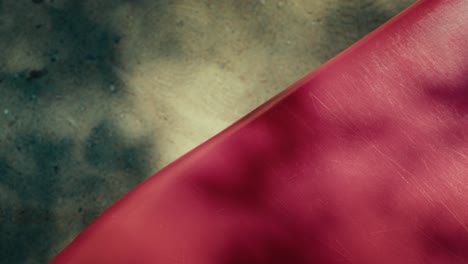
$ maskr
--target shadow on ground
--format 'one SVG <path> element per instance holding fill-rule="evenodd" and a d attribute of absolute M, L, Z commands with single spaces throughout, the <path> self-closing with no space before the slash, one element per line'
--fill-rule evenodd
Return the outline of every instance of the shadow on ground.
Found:
<path fill-rule="evenodd" d="M 8 52 L 1 54 L 0 73 L 0 102 L 2 106 L 0 120 L 0 263 L 45 263 L 106 208 L 128 191 L 149 176 L 154 168 L 149 163 L 149 150 L 152 146 L 145 137 L 138 138 L 130 137 L 120 128 L 113 112 L 113 106 L 124 99 L 127 88 L 112 69 L 118 62 L 117 48 L 122 38 L 110 28 L 96 22 L 90 13 L 85 11 L 85 1 L 34 1 L 30 2 L 0 1 L 0 47 Z M 96 14 L 108 12 L 120 4 L 114 1 L 101 1 L 100 9 L 95 9 Z"/>
<path fill-rule="evenodd" d="M 412 0 L 391 1 L 381 1 L 365 0 L 363 1 L 339 1 L 328 10 L 328 15 L 324 17 L 322 24 L 325 30 L 323 45 L 321 45 L 322 52 L 319 57 L 323 63 L 356 42 L 367 34 L 386 22 L 416 1 Z"/>

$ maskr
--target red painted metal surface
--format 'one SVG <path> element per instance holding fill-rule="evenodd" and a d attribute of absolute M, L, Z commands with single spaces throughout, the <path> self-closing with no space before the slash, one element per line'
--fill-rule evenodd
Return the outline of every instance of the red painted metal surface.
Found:
<path fill-rule="evenodd" d="M 193 264 L 354 263 L 468 263 L 468 0 L 429 0 L 421 1 L 246 117 L 170 165 L 132 191 L 109 209 L 77 237 L 75 241 L 53 260 L 52 264 L 93 263 L 189 263 Z"/>

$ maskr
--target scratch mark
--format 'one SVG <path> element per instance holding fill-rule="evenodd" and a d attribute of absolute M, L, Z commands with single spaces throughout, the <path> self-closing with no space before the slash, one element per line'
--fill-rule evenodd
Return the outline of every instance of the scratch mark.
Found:
<path fill-rule="evenodd" d="M 389 229 L 384 229 L 371 232 L 370 234 L 375 235 L 382 234 L 386 233 L 395 232 L 401 231 L 408 230 L 408 228 L 387 228 Z"/>
<path fill-rule="evenodd" d="M 423 163 L 425 168 L 426 168 L 427 171 L 430 171 L 429 167 L 425 159 L 421 159 L 422 163 Z"/>
<path fill-rule="evenodd" d="M 398 173 L 403 180 L 408 184 L 413 184 L 416 188 L 429 202 L 434 203 L 434 201 L 432 198 L 425 189 L 421 187 L 421 183 L 420 185 L 416 180 L 413 179 L 417 176 L 415 174 L 409 171 L 402 166 L 388 155 L 386 154 L 378 148 L 375 144 L 371 143 L 365 139 L 378 153 L 379 153 L 385 158 L 393 165 L 406 175 L 406 176 L 399 172 Z"/>
<path fill-rule="evenodd" d="M 312 97 L 320 104 L 330 112 L 332 112 L 330 108 L 322 101 L 316 96 L 314 94 L 310 93 L 311 98 Z"/>
<path fill-rule="evenodd" d="M 464 183 L 459 179 L 455 177 L 454 177 L 450 179 L 452 179 L 452 180 L 459 184 L 458 186 L 463 188 L 467 190 L 468 190 L 468 187 L 466 183 Z"/>
<path fill-rule="evenodd" d="M 300 122 L 300 123 L 311 131 L 317 130 L 316 129 L 316 128 L 310 125 L 310 120 L 305 120 L 305 116 L 304 115 L 300 115 L 295 112 L 290 106 L 287 106 L 286 109 L 287 112 L 295 119 Z"/>
<path fill-rule="evenodd" d="M 468 156 L 467 156 L 464 154 L 456 150 L 451 149 L 451 151 L 466 159 L 468 159 Z"/>
<path fill-rule="evenodd" d="M 463 228 L 468 234 L 468 227 L 463 221 L 460 217 L 455 211 L 451 210 L 445 202 L 441 201 L 441 203 L 454 218 Z"/>
<path fill-rule="evenodd" d="M 332 243 L 330 246 L 331 248 L 346 260 L 349 262 L 351 262 L 350 256 L 351 256 L 350 252 L 346 249 L 342 243 L 337 239 L 335 244 L 338 244 L 339 246 L 339 248 L 335 246 Z"/>

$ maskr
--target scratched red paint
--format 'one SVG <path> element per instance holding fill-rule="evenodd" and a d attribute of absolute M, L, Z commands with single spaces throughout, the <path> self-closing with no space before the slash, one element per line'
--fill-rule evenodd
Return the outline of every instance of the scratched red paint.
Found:
<path fill-rule="evenodd" d="M 192 264 L 353 263 L 365 264 L 386 263 L 468 263 L 468 0 L 428 0 L 421 1 L 323 66 L 235 124 L 170 165 L 126 195 L 79 235 L 76 240 L 53 260 L 52 264 L 95 263 L 188 263 Z"/>

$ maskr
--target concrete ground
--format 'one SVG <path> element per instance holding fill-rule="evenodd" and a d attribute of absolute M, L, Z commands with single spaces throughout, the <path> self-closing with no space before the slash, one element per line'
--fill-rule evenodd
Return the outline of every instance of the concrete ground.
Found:
<path fill-rule="evenodd" d="M 412 0 L 125 0 L 0 0 L 0 136 L 0 263 L 46 263 L 107 207 L 132 188 L 159 169 L 216 133 L 315 68 L 411 4 Z"/>

